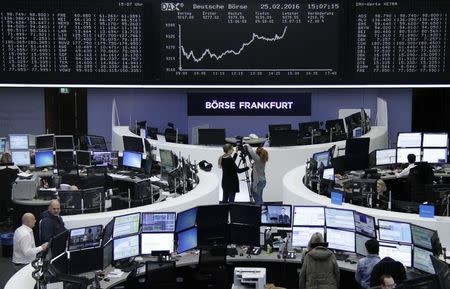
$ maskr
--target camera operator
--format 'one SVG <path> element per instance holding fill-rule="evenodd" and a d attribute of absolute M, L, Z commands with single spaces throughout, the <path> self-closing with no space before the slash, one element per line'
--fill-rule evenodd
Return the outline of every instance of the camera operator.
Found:
<path fill-rule="evenodd" d="M 268 160 L 268 151 L 261 147 L 256 148 L 256 151 L 253 150 L 249 144 L 244 144 L 244 147 L 253 160 L 252 173 L 252 181 L 251 190 L 252 196 L 255 202 L 255 204 L 260 205 L 264 202 L 262 197 L 263 191 L 266 185 L 265 166 Z"/>
<path fill-rule="evenodd" d="M 239 192 L 239 184 L 238 173 L 244 172 L 248 170 L 248 167 L 242 168 L 238 168 L 235 162 L 237 156 L 238 146 L 236 146 L 236 150 L 233 156 L 233 145 L 226 143 L 223 147 L 224 154 L 219 158 L 218 163 L 219 167 L 221 167 L 223 172 L 222 175 L 222 181 L 223 197 L 222 201 L 225 203 L 234 202 L 236 192 Z"/>

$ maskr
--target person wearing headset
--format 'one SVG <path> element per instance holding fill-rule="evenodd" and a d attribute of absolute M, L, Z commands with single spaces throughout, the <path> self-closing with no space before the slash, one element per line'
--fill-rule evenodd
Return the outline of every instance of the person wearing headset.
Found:
<path fill-rule="evenodd" d="M 254 151 L 249 144 L 244 144 L 244 146 L 253 160 L 252 172 L 252 176 L 251 193 L 253 198 L 256 205 L 261 205 L 263 202 L 263 191 L 266 185 L 265 167 L 268 160 L 268 152 L 263 147 L 259 147 Z"/>
<path fill-rule="evenodd" d="M 221 186 L 222 184 L 223 195 L 222 202 L 227 203 L 234 202 L 236 192 L 239 192 L 239 183 L 238 174 L 246 171 L 250 168 L 247 167 L 243 168 L 238 168 L 235 162 L 237 155 L 237 150 L 233 153 L 233 145 L 228 143 L 223 146 L 223 150 L 224 154 L 219 157 L 218 164 L 222 169 L 222 179 Z"/>

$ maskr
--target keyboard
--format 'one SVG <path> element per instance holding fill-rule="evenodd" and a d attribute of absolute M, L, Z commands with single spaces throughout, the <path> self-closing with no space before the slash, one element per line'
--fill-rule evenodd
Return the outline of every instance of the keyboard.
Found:
<path fill-rule="evenodd" d="M 344 254 L 335 254 L 336 260 L 341 261 L 345 261 L 349 256 L 350 255 Z"/>
<path fill-rule="evenodd" d="M 117 266 L 114 266 L 118 269 L 122 270 L 124 272 L 130 272 L 139 267 L 140 267 L 141 264 L 137 262 L 133 261 L 134 262 L 127 262 Z"/>

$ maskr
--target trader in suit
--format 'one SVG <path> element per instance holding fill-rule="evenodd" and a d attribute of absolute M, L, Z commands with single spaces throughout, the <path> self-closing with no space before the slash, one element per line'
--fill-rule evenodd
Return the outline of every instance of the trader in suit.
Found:
<path fill-rule="evenodd" d="M 280 215 L 278 217 L 278 223 L 285 224 L 289 224 L 290 222 L 290 216 L 287 215 L 286 212 L 285 208 L 282 208 L 281 211 Z"/>

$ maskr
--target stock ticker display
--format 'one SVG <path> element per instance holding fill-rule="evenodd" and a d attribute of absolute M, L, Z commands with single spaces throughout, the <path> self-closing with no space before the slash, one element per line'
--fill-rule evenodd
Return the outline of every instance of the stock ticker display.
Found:
<path fill-rule="evenodd" d="M 448 40 L 450 3 L 442 0 L 393 0 L 389 1 L 365 0 L 334 0 L 312 1 L 292 0 L 206 1 L 190 0 L 174 2 L 149 0 L 77 0 L 52 1 L 48 0 L 13 0 L 0 3 L 0 83 L 49 84 L 120 84 L 124 85 L 245 84 L 429 84 L 450 83 L 448 63 Z"/>

